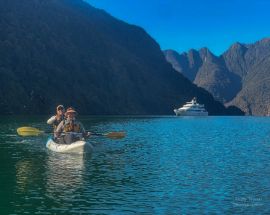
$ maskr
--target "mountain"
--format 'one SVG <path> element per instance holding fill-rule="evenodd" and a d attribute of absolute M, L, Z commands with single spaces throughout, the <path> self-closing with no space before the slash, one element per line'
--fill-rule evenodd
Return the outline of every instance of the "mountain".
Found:
<path fill-rule="evenodd" d="M 242 84 L 242 88 L 237 94 L 233 100 L 228 103 L 228 105 L 235 105 L 237 106 L 247 113 L 251 115 L 270 115 L 270 78 L 269 80 L 270 72 L 270 39 L 266 38 L 257 42 L 253 44 L 246 45 L 237 43 L 232 46 L 228 51 L 223 54 L 224 59 L 226 62 L 228 69 L 232 71 L 241 78 Z"/>
<path fill-rule="evenodd" d="M 247 44 L 235 43 L 224 53 L 220 56 L 213 55 L 208 49 L 204 48 L 198 51 L 194 50 L 191 50 L 187 53 L 178 54 L 178 53 L 172 50 L 168 50 L 164 51 L 165 56 L 167 61 L 171 63 L 176 70 L 181 73 L 198 86 L 203 88 L 210 92 L 215 98 L 227 105 L 233 105 L 238 107 L 243 111 L 250 115 L 266 115 L 270 113 L 270 91 L 268 88 L 269 84 L 270 64 L 270 39 L 266 38 L 259 41 L 253 44 Z"/>
<path fill-rule="evenodd" d="M 204 103 L 210 114 L 241 114 L 238 109 L 231 107 L 227 109 L 220 103 L 215 101 L 208 92 L 196 86 L 176 71 L 167 63 L 159 46 L 142 28 L 124 22 L 114 18 L 102 10 L 98 10 L 81 0 L 0 0 L 0 110 L 2 114 L 45 114 L 53 112 L 57 104 L 61 104 L 74 106 L 80 114 L 173 114 L 172 110 L 196 96 L 199 102 Z"/>
<path fill-rule="evenodd" d="M 168 62 L 172 64 L 174 69 L 181 73 L 185 76 L 191 81 L 198 86 L 203 88 L 210 92 L 215 98 L 221 102 L 225 103 L 231 101 L 239 90 L 241 85 L 240 78 L 232 72 L 228 70 L 224 61 L 221 57 L 216 57 L 211 51 L 206 48 L 203 48 L 198 51 L 194 50 L 191 50 L 187 53 L 179 54 L 174 51 L 170 50 L 164 51 L 165 56 Z"/>

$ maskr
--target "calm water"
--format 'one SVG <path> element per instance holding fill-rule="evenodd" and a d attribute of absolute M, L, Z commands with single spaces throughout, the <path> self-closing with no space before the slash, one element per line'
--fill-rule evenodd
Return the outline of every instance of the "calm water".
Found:
<path fill-rule="evenodd" d="M 16 128 L 27 125 L 46 130 L 50 128 L 44 123 L 47 117 L 0 117 L 0 214 L 130 214 L 201 214 L 205 213 L 248 214 L 270 214 L 270 118 L 242 117 L 219 117 L 197 118 L 155 117 L 84 117 L 80 119 L 88 129 L 95 131 L 103 131 L 124 130 L 128 133 L 124 140 L 111 140 L 99 137 L 88 139 L 94 146 L 94 153 L 90 156 L 73 156 L 52 153 L 45 148 L 46 135 L 32 138 L 21 138 L 16 135 Z"/>

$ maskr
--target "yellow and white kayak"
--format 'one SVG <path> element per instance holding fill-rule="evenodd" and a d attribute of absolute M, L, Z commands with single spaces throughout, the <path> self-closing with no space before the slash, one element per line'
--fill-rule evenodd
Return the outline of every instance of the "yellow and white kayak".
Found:
<path fill-rule="evenodd" d="M 70 144 L 60 144 L 53 141 L 53 139 L 49 138 L 46 144 L 46 147 L 52 151 L 62 153 L 70 153 L 79 154 L 88 153 L 92 153 L 93 149 L 93 148 L 92 144 L 83 140 L 81 140 L 74 142 Z"/>

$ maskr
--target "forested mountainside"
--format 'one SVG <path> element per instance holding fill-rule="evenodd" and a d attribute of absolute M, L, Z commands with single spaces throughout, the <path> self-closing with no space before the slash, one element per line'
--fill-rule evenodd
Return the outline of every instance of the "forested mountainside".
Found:
<path fill-rule="evenodd" d="M 173 108 L 180 106 L 195 96 L 198 97 L 198 101 L 205 104 L 210 114 L 216 115 L 227 114 L 240 114 L 239 110 L 232 108 L 227 109 L 220 103 L 214 100 L 208 92 L 194 85 L 190 81 L 174 70 L 166 60 L 158 44 L 140 27 L 128 24 L 111 16 L 104 11 L 95 8 L 81 0 L 0 0 L 0 109 L 2 114 L 43 114 L 53 112 L 57 104 L 63 104 L 67 106 L 73 106 L 82 114 L 173 114 Z"/>

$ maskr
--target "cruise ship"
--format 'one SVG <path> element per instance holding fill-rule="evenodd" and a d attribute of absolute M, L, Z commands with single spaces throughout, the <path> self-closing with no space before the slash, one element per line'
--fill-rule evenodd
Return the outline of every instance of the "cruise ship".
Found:
<path fill-rule="evenodd" d="M 187 102 L 183 107 L 176 109 L 174 109 L 175 114 L 178 116 L 208 116 L 208 112 L 205 110 L 204 105 L 197 103 L 196 98 L 194 97 L 191 102 Z"/>

